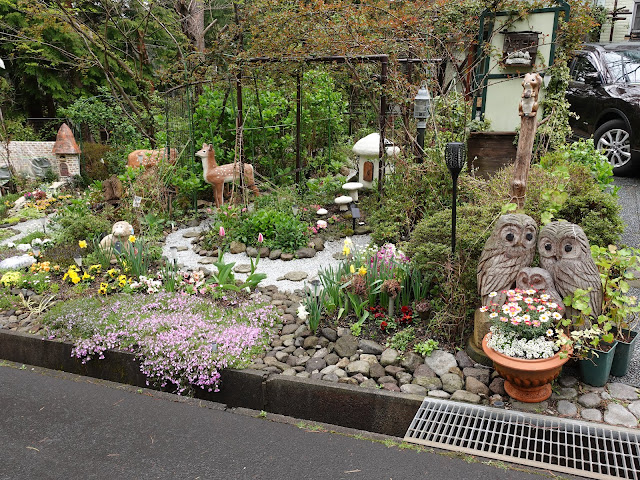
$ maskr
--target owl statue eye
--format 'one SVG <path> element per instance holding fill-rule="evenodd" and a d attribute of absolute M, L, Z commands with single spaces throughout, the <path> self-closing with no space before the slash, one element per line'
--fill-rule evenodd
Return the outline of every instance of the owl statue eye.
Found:
<path fill-rule="evenodd" d="M 544 247 L 546 251 L 550 251 L 552 249 L 552 245 L 550 243 L 546 243 Z"/>
<path fill-rule="evenodd" d="M 568 244 L 564 247 L 565 252 L 569 253 L 570 252 L 571 252 L 573 248 L 572 245 Z"/>
<path fill-rule="evenodd" d="M 531 233 L 527 233 L 526 235 L 526 239 L 529 241 L 531 241 L 533 238 L 533 234 Z"/>
<path fill-rule="evenodd" d="M 513 241 L 514 239 L 515 238 L 513 233 L 509 232 L 506 236 L 507 237 L 505 237 L 507 241 Z"/>

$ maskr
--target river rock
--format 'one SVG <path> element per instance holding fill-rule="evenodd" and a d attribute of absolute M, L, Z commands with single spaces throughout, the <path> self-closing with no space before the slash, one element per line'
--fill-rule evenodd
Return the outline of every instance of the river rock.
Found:
<path fill-rule="evenodd" d="M 250 273 L 251 269 L 251 265 L 249 264 L 240 264 L 238 265 L 237 265 L 233 268 L 234 272 L 239 273 Z"/>
<path fill-rule="evenodd" d="M 398 351 L 392 348 L 388 348 L 383 351 L 381 355 L 380 364 L 385 367 L 392 365 L 396 363 L 399 357 Z"/>
<path fill-rule="evenodd" d="M 426 396 L 427 393 L 427 389 L 421 386 L 413 384 L 405 384 L 400 387 L 401 392 L 402 392 L 410 394 L 422 396 Z"/>
<path fill-rule="evenodd" d="M 271 260 L 275 260 L 279 259 L 282 254 L 282 250 L 278 249 L 274 249 L 276 250 L 273 250 L 269 253 L 268 258 Z"/>
<path fill-rule="evenodd" d="M 442 390 L 452 394 L 457 391 L 463 389 L 463 381 L 458 375 L 450 373 L 446 373 L 440 377 L 442 382 Z"/>
<path fill-rule="evenodd" d="M 357 352 L 358 344 L 358 339 L 351 335 L 345 335 L 345 336 L 338 338 L 335 344 L 334 349 L 335 353 L 341 357 L 350 357 Z"/>
<path fill-rule="evenodd" d="M 366 361 L 362 360 L 358 360 L 350 363 L 346 368 L 346 372 L 351 375 L 361 374 L 368 377 L 370 370 L 370 364 Z"/>
<path fill-rule="evenodd" d="M 244 243 L 236 241 L 232 241 L 230 245 L 229 250 L 231 254 L 237 254 L 245 252 L 247 247 Z"/>
<path fill-rule="evenodd" d="M 313 248 L 306 247 L 298 249 L 295 253 L 295 257 L 298 258 L 312 258 L 314 257 L 316 252 Z"/>
<path fill-rule="evenodd" d="M 297 271 L 290 271 L 292 272 L 287 272 L 284 276 L 277 278 L 278 281 L 285 280 L 293 281 L 294 282 L 298 282 L 303 280 L 307 278 L 308 276 L 307 272 Z"/>
<path fill-rule="evenodd" d="M 488 396 L 489 394 L 489 389 L 487 385 L 476 378 L 471 376 L 465 378 L 465 389 L 470 392 L 476 394 Z"/>
<path fill-rule="evenodd" d="M 377 380 L 378 379 L 385 376 L 386 374 L 384 367 L 383 367 L 377 362 L 373 362 L 375 363 L 370 363 L 370 369 L 369 376 Z"/>
<path fill-rule="evenodd" d="M 487 386 L 489 384 L 490 376 L 490 370 L 488 369 L 469 367 L 465 367 L 463 370 L 463 374 L 466 378 L 467 376 L 473 377 Z"/>
<path fill-rule="evenodd" d="M 317 370 L 318 372 L 326 367 L 326 363 L 324 359 L 320 358 L 309 358 L 306 363 L 305 368 L 306 371 L 311 373 Z"/>
<path fill-rule="evenodd" d="M 289 261 L 293 260 L 294 256 L 293 254 L 287 253 L 283 253 L 280 255 L 280 259 L 284 261 Z"/>
<path fill-rule="evenodd" d="M 455 358 L 451 353 L 440 350 L 434 350 L 431 355 L 425 358 L 424 363 L 428 365 L 437 375 L 441 376 L 449 372 L 452 367 L 457 367 L 457 362 Z"/>
<path fill-rule="evenodd" d="M 336 330 L 333 329 L 328 327 L 327 327 L 320 329 L 320 333 L 326 338 L 330 341 L 333 342 L 337 341 L 338 337 Z"/>
<path fill-rule="evenodd" d="M 363 352 L 363 353 L 368 354 L 379 355 L 383 353 L 384 349 L 381 345 L 374 341 L 370 340 L 363 339 L 359 341 L 358 346 Z"/>
<path fill-rule="evenodd" d="M 424 362 L 421 356 L 414 352 L 408 352 L 401 361 L 401 366 L 412 373 L 418 366 Z"/>
<path fill-rule="evenodd" d="M 13 270 L 17 270 L 28 267 L 37 262 L 34 257 L 29 255 L 21 255 L 10 257 L 5 259 L 0 262 L 0 269 Z"/>
<path fill-rule="evenodd" d="M 465 390 L 457 390 L 451 395 L 450 399 L 453 401 L 460 401 L 469 403 L 478 404 L 481 402 L 481 398 L 479 395 L 469 392 Z"/>

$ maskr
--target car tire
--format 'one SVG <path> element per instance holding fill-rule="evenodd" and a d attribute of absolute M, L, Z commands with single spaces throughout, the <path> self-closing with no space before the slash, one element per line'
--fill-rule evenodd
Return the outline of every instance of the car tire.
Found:
<path fill-rule="evenodd" d="M 614 175 L 618 176 L 622 176 L 630 174 L 633 168 L 631 145 L 631 136 L 629 129 L 624 121 L 620 119 L 614 119 L 606 122 L 597 129 L 594 135 L 594 143 L 597 149 L 607 157 L 613 168 Z"/>

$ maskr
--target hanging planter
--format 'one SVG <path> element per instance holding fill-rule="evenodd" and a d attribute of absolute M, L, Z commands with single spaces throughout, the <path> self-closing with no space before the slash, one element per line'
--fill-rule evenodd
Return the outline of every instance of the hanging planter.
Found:
<path fill-rule="evenodd" d="M 578 360 L 581 376 L 583 381 L 588 384 L 597 387 L 601 387 L 605 385 L 609 377 L 614 357 L 618 343 L 618 341 L 614 341 L 613 343 L 601 342 L 598 349 L 591 349 L 590 354 L 587 358 Z"/>
<path fill-rule="evenodd" d="M 628 371 L 630 363 L 638 336 L 636 331 L 622 329 L 622 335 L 623 339 L 619 336 L 616 337 L 618 343 L 616 347 L 610 373 L 611 375 L 620 377 L 626 375 Z"/>
<path fill-rule="evenodd" d="M 488 333 L 484 338 L 482 344 L 483 351 L 493 361 L 495 370 L 505 379 L 504 388 L 508 395 L 519 401 L 529 403 L 537 403 L 548 399 L 552 392 L 551 384 L 559 375 L 563 366 L 568 360 L 571 353 L 570 347 L 563 350 L 566 354 L 561 356 L 560 352 L 551 357 L 543 359 L 524 359 L 509 357 L 490 348 L 487 343 L 492 334 Z"/>

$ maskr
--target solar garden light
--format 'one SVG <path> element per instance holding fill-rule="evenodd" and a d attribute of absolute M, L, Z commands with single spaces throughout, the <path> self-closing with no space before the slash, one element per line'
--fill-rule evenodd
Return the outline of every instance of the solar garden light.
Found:
<path fill-rule="evenodd" d="M 292 206 L 292 211 L 294 216 L 298 216 L 297 215 L 299 211 L 299 209 L 297 205 L 295 204 L 293 205 Z"/>
<path fill-rule="evenodd" d="M 420 161 L 422 161 L 424 148 L 424 139 L 427 119 L 429 118 L 431 109 L 432 99 L 427 88 L 426 82 L 423 81 L 414 100 L 414 118 L 418 121 L 417 126 L 417 141 L 419 148 L 418 157 Z"/>
<path fill-rule="evenodd" d="M 78 253 L 73 257 L 74 259 L 74 261 L 78 267 L 82 267 L 82 263 L 83 261 L 82 257 L 80 253 Z"/>
<path fill-rule="evenodd" d="M 170 249 L 170 256 L 169 260 L 173 263 L 174 266 L 177 262 L 177 246 L 171 246 Z"/>
<path fill-rule="evenodd" d="M 456 210 L 457 188 L 457 182 L 458 176 L 464 166 L 465 156 L 465 147 L 463 143 L 459 142 L 451 142 L 446 144 L 445 155 L 445 162 L 451 174 L 453 182 L 452 197 L 452 256 L 455 251 L 456 229 Z"/>

